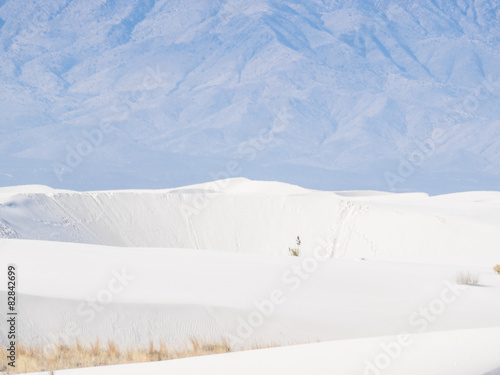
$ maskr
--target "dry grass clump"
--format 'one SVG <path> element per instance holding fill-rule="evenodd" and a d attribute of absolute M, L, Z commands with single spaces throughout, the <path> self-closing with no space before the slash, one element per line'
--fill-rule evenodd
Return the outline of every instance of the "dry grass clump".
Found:
<path fill-rule="evenodd" d="M 498 274 L 500 274 L 500 264 L 499 264 L 495 266 L 494 265 L 493 270 Z"/>
<path fill-rule="evenodd" d="M 462 271 L 457 273 L 456 278 L 456 284 L 461 285 L 471 285 L 473 286 L 478 284 L 479 280 L 478 274 L 474 274 L 470 272 L 464 272 Z"/>
<path fill-rule="evenodd" d="M 5 372 L 9 374 L 32 372 L 51 371 L 65 369 L 120 364 L 147 362 L 182 358 L 214 354 L 226 353 L 233 351 L 228 342 L 224 341 L 213 343 L 203 343 L 196 339 L 191 339 L 189 347 L 185 349 L 176 349 L 168 348 L 162 340 L 156 345 L 151 340 L 148 347 L 123 350 L 110 340 L 103 346 L 98 339 L 91 344 L 86 346 L 77 342 L 73 345 L 59 345 L 50 350 L 46 350 L 42 347 L 22 346 L 17 346 L 16 361 L 16 367 L 7 366 L 8 361 L 5 355 L 0 356 L 0 373 Z M 1 353 L 6 353 L 6 347 L 0 347 Z"/>

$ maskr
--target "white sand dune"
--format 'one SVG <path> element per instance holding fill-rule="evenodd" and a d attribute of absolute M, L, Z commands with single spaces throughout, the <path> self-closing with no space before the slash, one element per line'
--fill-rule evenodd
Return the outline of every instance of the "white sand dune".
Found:
<path fill-rule="evenodd" d="M 232 339 L 234 346 L 276 342 L 285 343 L 354 338 L 395 334 L 403 330 L 419 332 L 423 326 L 414 313 L 422 306 L 427 306 L 445 290 L 453 298 L 456 273 L 464 269 L 480 276 L 480 286 L 468 286 L 457 292 L 458 297 L 424 327 L 433 331 L 495 326 L 500 326 L 500 301 L 497 297 L 500 290 L 500 277 L 494 274 L 490 266 L 496 260 L 484 258 L 474 264 L 444 265 L 374 261 L 359 261 L 332 259 L 318 261 L 314 258 L 272 257 L 186 249 L 125 248 L 40 241 L 0 240 L 0 269 L 6 269 L 7 262 L 16 264 L 19 270 L 19 308 L 23 316 L 21 328 L 23 341 L 32 344 L 40 344 L 62 336 L 69 343 L 77 339 L 88 343 L 98 337 L 112 339 L 122 346 L 147 345 L 150 339 L 161 340 L 173 345 L 180 345 L 195 336 L 205 340 Z M 276 289 L 282 293 L 283 302 L 269 307 L 270 296 Z M 254 318 L 263 320 L 254 330 L 248 323 Z M 68 333 L 67 325 L 78 325 L 78 333 Z"/>
<path fill-rule="evenodd" d="M 197 373 L 205 367 L 214 373 L 230 373 L 239 362 L 242 373 L 304 373 L 310 367 L 309 373 L 363 373 L 363 361 L 372 358 L 385 340 L 404 331 L 416 335 L 415 344 L 386 373 L 485 374 L 500 367 L 498 336 L 500 324 L 500 278 L 491 268 L 500 262 L 500 205 L 497 192 L 484 192 L 432 197 L 422 194 L 388 194 L 372 192 L 328 192 L 308 190 L 284 184 L 234 179 L 169 190 L 88 192 L 57 191 L 43 187 L 0 188 L 0 270 L 13 262 L 18 268 L 19 335 L 24 344 L 68 343 L 110 339 L 123 347 L 147 345 L 151 339 L 183 347 L 192 336 L 202 340 L 228 340 L 235 348 L 268 343 L 284 344 L 329 341 L 325 343 L 149 365 L 82 370 L 74 372 L 150 372 Z M 478 285 L 457 286 L 457 273 L 466 271 L 479 278 Z M 302 257 L 288 257 L 288 251 L 298 233 L 302 237 Z M 432 353 L 445 344 L 444 354 L 438 358 Z M 5 301 L 6 285 L 0 285 L 0 299 Z M 431 362 L 417 359 L 433 354 Z M 0 311 L 0 321 L 8 318 Z M 2 330 L 0 340 L 7 342 Z M 277 371 L 274 362 L 282 364 Z M 226 362 L 227 370 L 219 370 Z"/>
<path fill-rule="evenodd" d="M 219 250 L 267 255 L 286 255 L 296 236 L 301 235 L 303 254 L 310 254 L 318 246 L 328 246 L 336 257 L 356 259 L 362 257 L 461 255 L 498 255 L 500 212 L 500 193 L 470 193 L 465 200 L 463 195 L 429 197 L 425 194 L 339 193 L 309 190 L 281 183 L 259 182 L 238 178 L 169 190 L 86 192 L 50 191 L 44 188 L 27 187 L 0 189 L 0 237 L 85 243 L 118 246 L 186 248 Z"/>

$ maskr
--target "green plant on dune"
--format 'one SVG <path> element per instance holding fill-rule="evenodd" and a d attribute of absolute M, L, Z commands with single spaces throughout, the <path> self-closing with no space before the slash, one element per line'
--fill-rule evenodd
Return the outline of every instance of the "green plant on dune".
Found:
<path fill-rule="evenodd" d="M 297 236 L 296 241 L 297 248 L 290 248 L 289 246 L 289 252 L 291 256 L 299 256 L 300 254 L 300 249 L 301 241 L 299 236 Z"/>

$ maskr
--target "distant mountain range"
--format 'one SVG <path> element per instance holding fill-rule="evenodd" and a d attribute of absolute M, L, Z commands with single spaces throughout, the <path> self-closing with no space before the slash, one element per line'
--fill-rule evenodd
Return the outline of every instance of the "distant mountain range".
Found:
<path fill-rule="evenodd" d="M 468 190 L 500 190 L 500 3 L 486 0 L 358 1 L 217 0 L 119 1 L 50 0 L 44 1 L 5 0 L 0 5 L 0 186 L 35 183 L 76 190 L 171 187 L 228 177 L 241 177 L 289 182 L 320 189 L 371 189 L 399 191 L 419 190 L 434 193 Z"/>

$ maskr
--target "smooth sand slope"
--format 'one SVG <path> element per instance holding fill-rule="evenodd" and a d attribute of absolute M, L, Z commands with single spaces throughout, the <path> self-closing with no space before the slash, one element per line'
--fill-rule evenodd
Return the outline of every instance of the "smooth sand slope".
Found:
<path fill-rule="evenodd" d="M 89 342 L 99 336 L 104 343 L 109 338 L 124 346 L 147 345 L 150 339 L 163 340 L 170 344 L 185 344 L 192 337 L 208 340 L 229 339 L 234 346 L 276 342 L 287 343 L 380 336 L 407 330 L 414 332 L 500 326 L 500 278 L 489 266 L 494 259 L 482 263 L 447 266 L 367 260 L 363 261 L 286 257 L 269 257 L 183 249 L 117 248 L 100 246 L 24 240 L 1 240 L 0 269 L 6 269 L 7 262 L 16 264 L 19 270 L 19 308 L 22 312 L 21 329 L 23 342 L 40 344 L 61 337 L 72 343 L 76 339 Z M 456 274 L 463 269 L 479 275 L 481 286 L 458 288 L 455 284 Z M 428 306 L 443 294 L 450 302 L 437 307 L 432 320 L 424 325 L 419 308 Z M 277 290 L 282 294 L 277 303 L 269 303 Z M 68 328 L 74 323 L 79 329 L 75 332 Z"/>
<path fill-rule="evenodd" d="M 362 257 L 405 257 L 424 256 L 498 254 L 500 211 L 500 192 L 475 192 L 432 197 L 420 193 L 406 194 L 392 194 L 376 192 L 325 192 L 304 189 L 296 186 L 272 182 L 259 182 L 237 178 L 175 189 L 143 191 L 76 192 L 52 190 L 45 187 L 0 188 L 0 237 L 87 243 L 117 246 L 190 248 L 231 251 L 269 255 L 286 255 L 297 234 L 302 237 L 302 254 L 310 254 L 317 245 L 329 247 L 336 257 L 356 259 Z"/>
<path fill-rule="evenodd" d="M 0 268 L 3 274 L 10 262 L 18 266 L 19 341 L 25 344 L 82 343 L 109 339 L 124 347 L 145 346 L 152 340 L 174 346 L 187 346 L 191 337 L 209 341 L 225 339 L 236 349 L 273 343 L 285 344 L 331 341 L 324 343 L 154 364 L 80 371 L 87 373 L 117 373 L 148 372 L 199 373 L 202 367 L 211 373 L 234 373 L 239 365 L 241 373 L 333 373 L 376 373 L 385 365 L 369 369 L 379 353 L 385 354 L 380 343 L 391 344 L 403 332 L 415 335 L 411 345 L 401 345 L 401 353 L 390 360 L 389 373 L 482 374 L 500 367 L 500 346 L 498 342 L 500 322 L 500 278 L 491 268 L 500 262 L 500 193 L 481 192 L 432 197 L 422 194 L 391 194 L 375 192 L 319 192 L 283 184 L 236 179 L 165 191 L 93 192 L 85 193 L 52 190 L 41 186 L 0 189 L 0 222 L 4 239 L 0 239 Z M 458 272 L 478 276 L 478 285 L 456 285 Z M 290 257 L 288 251 L 298 233 L 302 239 L 302 257 Z M 6 285 L 0 285 L 0 299 L 6 300 Z M 8 318 L 2 310 L 0 320 Z M 2 330 L 0 340 L 7 342 Z"/>

